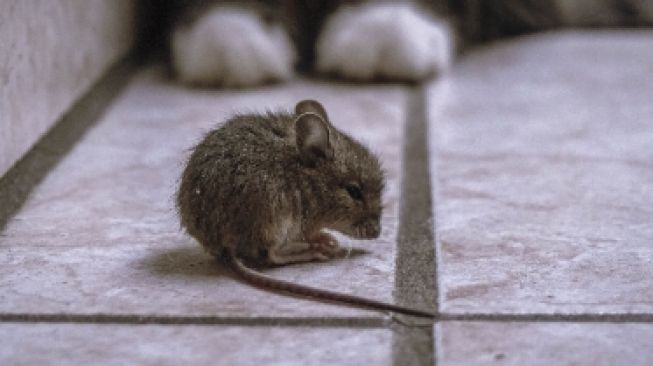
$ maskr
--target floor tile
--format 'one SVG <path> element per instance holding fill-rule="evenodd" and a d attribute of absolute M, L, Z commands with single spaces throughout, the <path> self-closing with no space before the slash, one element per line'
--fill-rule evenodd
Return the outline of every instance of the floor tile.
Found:
<path fill-rule="evenodd" d="M 388 365 L 390 357 L 391 331 L 379 329 L 362 329 L 283 327 L 193 326 L 61 324 L 20 324 L 2 323 L 0 327 L 0 361 L 5 365 L 118 365 L 323 365 Z"/>
<path fill-rule="evenodd" d="M 439 366 L 467 365 L 543 365 L 586 365 L 607 366 L 616 365 L 645 366 L 650 365 L 653 358 L 653 350 L 650 346 L 653 336 L 653 324 L 593 323 L 507 323 L 485 322 L 444 322 L 436 328 L 437 341 L 436 346 Z"/>
<path fill-rule="evenodd" d="M 649 100 L 653 92 L 653 32 L 649 31 L 600 32 L 560 32 L 521 38 L 478 49 L 467 54 L 447 78 L 430 88 L 431 146 L 436 238 L 438 242 L 441 309 L 446 312 L 551 313 L 620 313 L 653 311 L 653 144 L 653 104 Z"/>

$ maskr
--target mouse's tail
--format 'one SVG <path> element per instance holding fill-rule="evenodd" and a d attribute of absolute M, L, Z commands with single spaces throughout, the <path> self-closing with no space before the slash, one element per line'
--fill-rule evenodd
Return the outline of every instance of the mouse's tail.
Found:
<path fill-rule="evenodd" d="M 414 316 L 430 318 L 435 318 L 434 314 L 429 312 L 378 301 L 357 296 L 320 289 L 294 283 L 279 279 L 273 278 L 247 267 L 239 258 L 235 253 L 228 253 L 227 260 L 232 270 L 238 274 L 244 280 L 254 286 L 268 290 L 273 290 L 285 293 L 331 302 L 350 305 L 352 306 L 384 311 L 389 311 Z"/>

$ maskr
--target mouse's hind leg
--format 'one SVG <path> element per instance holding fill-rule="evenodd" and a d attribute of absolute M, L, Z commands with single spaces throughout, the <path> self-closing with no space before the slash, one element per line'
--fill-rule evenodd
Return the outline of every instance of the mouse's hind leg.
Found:
<path fill-rule="evenodd" d="M 312 249 L 309 243 L 301 242 L 291 242 L 278 247 L 273 248 L 269 252 L 269 261 L 273 264 L 279 265 L 312 261 L 317 260 L 329 260 L 327 256 L 316 250 Z"/>
<path fill-rule="evenodd" d="M 340 252 L 340 248 L 334 238 L 323 236 L 310 241 L 288 241 L 276 246 L 270 248 L 268 256 L 271 263 L 279 265 L 285 264 L 305 262 L 318 260 L 323 261 L 331 259 L 337 256 Z"/>

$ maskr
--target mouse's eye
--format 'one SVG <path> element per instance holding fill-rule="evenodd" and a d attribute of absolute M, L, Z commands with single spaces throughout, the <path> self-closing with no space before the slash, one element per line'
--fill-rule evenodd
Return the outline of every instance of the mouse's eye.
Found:
<path fill-rule="evenodd" d="M 353 199 L 358 200 L 362 200 L 363 198 L 361 190 L 359 186 L 355 184 L 347 184 L 345 187 L 348 193 Z"/>

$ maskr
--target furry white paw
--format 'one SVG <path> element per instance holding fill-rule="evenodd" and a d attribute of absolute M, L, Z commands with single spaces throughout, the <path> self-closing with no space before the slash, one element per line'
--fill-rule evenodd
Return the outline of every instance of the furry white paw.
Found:
<path fill-rule="evenodd" d="M 363 80 L 376 78 L 408 80 L 420 80 L 434 74 L 442 73 L 448 68 L 452 55 L 452 43 L 447 24 L 422 13 L 411 3 L 371 3 L 356 7 L 344 7 L 333 14 L 327 22 L 317 43 L 317 69 L 322 72 L 339 74 L 348 78 Z"/>
<path fill-rule="evenodd" d="M 181 26 L 174 30 L 171 43 L 172 63 L 176 75 L 182 82 L 198 85 L 219 85 L 227 87 L 242 87 L 258 85 L 270 81 L 286 80 L 292 76 L 295 52 L 289 37 L 280 25 L 267 25 L 254 11 L 227 7 L 215 7 L 189 26 Z"/>

